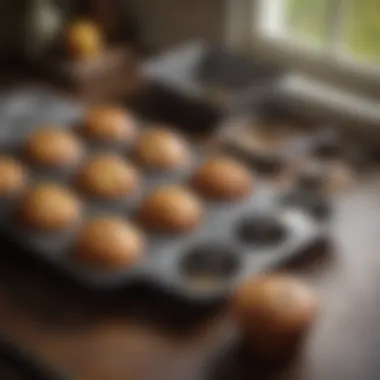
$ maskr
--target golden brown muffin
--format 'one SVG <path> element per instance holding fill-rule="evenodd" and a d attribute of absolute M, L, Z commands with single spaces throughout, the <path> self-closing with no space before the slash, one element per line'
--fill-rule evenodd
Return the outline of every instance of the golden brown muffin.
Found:
<path fill-rule="evenodd" d="M 37 185 L 28 192 L 21 200 L 18 210 L 18 216 L 21 222 L 26 226 L 43 232 L 58 231 L 66 229 L 74 225 L 80 218 L 82 209 L 80 201 L 76 197 L 70 190 L 56 184 L 45 182 Z"/>
<path fill-rule="evenodd" d="M 120 218 L 103 216 L 96 218 L 88 222 L 80 233 L 75 246 L 75 255 L 77 260 L 94 267 L 109 269 L 117 269 L 123 267 L 129 267 L 134 263 L 142 256 L 144 248 L 144 240 L 142 235 L 136 227 Z"/>
<path fill-rule="evenodd" d="M 318 309 L 318 301 L 316 296 L 310 288 L 293 277 L 282 275 L 263 275 L 248 280 L 239 286 L 232 300 L 232 313 L 236 321 L 249 342 L 255 349 L 266 356 L 280 355 L 293 348 L 314 320 Z"/>
<path fill-rule="evenodd" d="M 163 128 L 153 128 L 146 131 L 141 134 L 133 150 L 134 156 L 138 163 L 146 167 L 161 170 L 168 170 L 177 168 L 187 164 L 190 158 L 190 154 L 188 146 L 186 142 L 182 137 L 175 133 Z"/>
<path fill-rule="evenodd" d="M 67 51 L 70 57 L 78 59 L 87 59 L 94 58 L 100 55 L 104 48 L 104 37 L 96 23 L 89 20 L 77 20 L 70 25 L 66 33 L 66 45 Z"/>
<path fill-rule="evenodd" d="M 26 142 L 25 151 L 28 159 L 35 164 L 48 167 L 67 167 L 77 163 L 82 156 L 84 151 L 84 149 L 81 143 L 71 131 L 60 128 L 48 127 L 44 127 L 29 135 Z"/>
<path fill-rule="evenodd" d="M 101 155 L 93 157 L 81 170 L 78 176 L 78 185 L 82 191 L 91 196 L 107 199 L 116 199 L 129 194 L 139 185 L 139 177 L 137 169 L 117 155 L 109 154 L 107 155 Z"/>
<path fill-rule="evenodd" d="M 137 129 L 136 120 L 124 110 L 120 108 L 103 106 L 104 107 L 98 106 L 88 110 L 87 114 L 85 116 L 82 128 L 83 134 L 92 139 L 104 142 L 113 143 L 119 143 L 117 142 L 127 143 L 134 139 L 137 133 Z"/>
<path fill-rule="evenodd" d="M 164 232 L 177 233 L 185 232 L 193 229 L 201 222 L 203 214 L 202 204 L 194 194 L 187 189 L 176 186 L 162 186 L 149 195 L 142 205 L 139 216 L 144 225 L 148 228 L 152 230 Z"/>
<path fill-rule="evenodd" d="M 225 157 L 216 157 L 210 159 L 200 166 L 195 172 L 191 182 L 194 188 L 202 195 L 210 199 L 225 200 L 238 200 L 246 197 L 252 192 L 253 182 L 253 176 L 251 172 L 246 166 L 231 158 Z"/>
<path fill-rule="evenodd" d="M 24 189 L 26 185 L 27 181 L 27 175 L 26 171 L 23 166 L 20 162 L 14 158 L 10 156 L 0 156 L 0 197 L 15 195 Z"/>

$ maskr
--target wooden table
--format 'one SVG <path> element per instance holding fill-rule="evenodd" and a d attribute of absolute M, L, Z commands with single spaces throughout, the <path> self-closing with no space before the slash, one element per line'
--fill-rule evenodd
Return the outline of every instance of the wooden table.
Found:
<path fill-rule="evenodd" d="M 20 255 L 3 245 L 0 257 L 0 331 L 5 330 L 17 342 L 46 362 L 71 374 L 79 380 L 198 380 L 197 372 L 225 343 L 231 331 L 231 324 L 223 307 L 203 308 L 186 305 L 151 289 L 140 287 L 116 294 L 92 294 L 49 272 L 47 268 Z M 380 372 L 380 332 L 378 328 L 380 317 L 380 220 L 380 181 L 364 182 L 339 200 L 332 227 L 332 247 L 326 252 L 319 252 L 308 260 L 289 267 L 316 287 L 323 301 L 322 313 L 301 354 L 290 367 L 269 377 L 274 379 L 303 380 L 377 380 Z M 243 368 L 238 357 L 231 352 L 230 358 L 223 361 L 226 368 L 224 379 L 269 379 L 268 374 L 256 374 L 253 364 Z"/>
<path fill-rule="evenodd" d="M 230 330 L 230 325 L 221 308 L 207 310 L 188 306 L 175 302 L 171 298 L 141 287 L 115 295 L 94 295 L 48 273 L 45 267 L 32 261 L 21 260 L 4 247 L 0 260 L 0 329 L 6 329 L 14 339 L 46 362 L 70 372 L 79 379 L 92 380 L 161 380 L 196 379 L 196 369 L 207 361 L 208 356 L 222 346 Z M 273 378 L 320 380 L 343 380 L 377 379 L 380 368 L 379 355 L 380 333 L 377 326 L 380 316 L 380 254 L 380 182 L 375 181 L 355 189 L 338 202 L 337 211 L 333 223 L 333 247 L 327 252 L 322 252 L 310 262 L 299 263 L 291 268 L 316 286 L 324 302 L 321 316 L 301 355 L 292 366 Z M 242 368 L 234 368 L 230 379 L 254 378 L 240 373 Z"/>

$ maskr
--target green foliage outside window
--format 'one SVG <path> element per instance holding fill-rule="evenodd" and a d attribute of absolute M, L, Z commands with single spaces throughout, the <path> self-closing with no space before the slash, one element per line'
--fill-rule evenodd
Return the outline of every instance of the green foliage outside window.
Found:
<path fill-rule="evenodd" d="M 347 52 L 354 55 L 359 59 L 374 62 L 380 62 L 380 0 L 346 0 L 349 2 L 343 23 L 342 38 L 342 48 Z M 327 24 L 328 4 L 330 0 L 283 0 L 287 2 L 287 23 L 290 33 L 299 37 L 309 42 L 321 45 L 327 40 Z"/>
<path fill-rule="evenodd" d="M 286 22 L 290 33 L 297 36 L 301 36 L 307 41 L 318 44 L 322 44 L 326 39 L 326 21 L 327 23 L 326 14 L 326 6 L 329 0 L 287 0 L 287 18 Z"/>

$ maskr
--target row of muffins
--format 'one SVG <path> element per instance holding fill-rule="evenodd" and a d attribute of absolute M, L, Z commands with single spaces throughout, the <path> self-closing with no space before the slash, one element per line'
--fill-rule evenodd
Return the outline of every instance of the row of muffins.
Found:
<path fill-rule="evenodd" d="M 107 267 L 116 267 L 129 265 L 144 253 L 144 237 L 137 226 L 125 219 L 112 215 L 106 215 L 86 222 L 78 235 L 75 252 L 78 259 L 92 265 Z M 68 188 L 53 182 L 40 182 L 23 192 L 17 205 L 15 215 L 17 223 L 32 231 L 48 233 L 59 233 L 71 228 L 81 219 L 82 211 L 82 204 L 75 192 Z M 140 223 L 148 230 L 179 234 L 192 230 L 201 224 L 204 212 L 202 202 L 196 192 L 181 186 L 167 185 L 154 189 L 142 202 L 137 218 Z M 249 194 L 252 185 L 251 178 L 247 173 L 246 182 L 225 182 L 226 175 L 210 176 L 210 169 L 223 169 L 220 174 L 224 174 L 225 168 L 229 167 L 244 170 L 239 164 L 228 158 L 220 157 L 208 161 L 197 170 L 194 176 L 195 189 L 208 198 L 213 194 L 226 200 L 243 198 Z M 3 174 L 2 178 L 18 179 L 12 183 L 18 186 L 27 184 L 21 181 L 20 171 L 21 167 L 13 158 L 3 157 L 0 161 L 0 170 Z M 8 191 L 16 190 L 8 185 Z"/>
<path fill-rule="evenodd" d="M 181 232 L 192 228 L 199 218 L 202 208 L 198 195 L 209 200 L 236 201 L 246 197 L 252 192 L 253 180 L 251 172 L 243 165 L 231 158 L 221 156 L 208 159 L 196 169 L 190 179 L 189 184 L 192 189 L 176 185 L 167 185 L 156 188 L 148 195 L 142 203 L 139 214 L 145 225 L 154 230 L 161 230 L 171 232 Z M 73 191 L 63 185 L 51 182 L 36 184 L 30 189 L 25 190 L 28 183 L 26 170 L 21 163 L 11 156 L 2 156 L 0 160 L 0 180 L 1 196 L 5 198 L 23 193 L 21 197 L 21 203 L 25 204 L 24 212 L 31 225 L 43 231 L 59 230 L 70 224 L 71 215 L 76 215 L 80 209 L 79 202 L 74 200 Z M 115 162 L 122 164 L 122 159 L 117 156 L 97 156 L 91 161 L 90 170 L 79 171 L 78 183 L 80 184 L 78 190 L 83 190 L 86 195 L 91 190 L 93 194 L 107 193 L 113 190 L 112 195 L 116 195 L 114 189 L 119 189 L 120 184 L 129 183 L 132 178 L 127 169 L 110 173 L 100 171 L 101 166 L 94 165 L 97 161 L 120 160 Z M 49 217 L 58 211 L 57 205 L 65 210 L 59 217 Z M 128 196 L 128 191 L 121 193 L 120 197 Z"/>
<path fill-rule="evenodd" d="M 53 127 L 43 127 L 28 135 L 24 144 L 21 148 L 21 156 L 26 163 L 34 167 L 52 169 L 58 173 L 63 169 L 75 167 L 77 185 L 86 195 L 98 198 L 102 200 L 112 200 L 128 195 L 138 186 L 141 179 L 136 164 L 144 169 L 148 168 L 160 173 L 182 168 L 191 161 L 191 153 L 190 146 L 182 136 L 165 128 L 153 128 L 145 130 L 140 134 L 132 149 L 133 163 L 119 154 L 115 147 L 108 147 L 101 153 L 94 154 L 90 156 L 83 156 L 84 145 L 77 135 L 71 130 Z M 194 181 L 204 194 L 216 198 L 238 198 L 250 190 L 251 174 L 247 168 L 230 159 L 210 161 L 200 169 L 199 173 L 195 175 Z M 116 142 L 124 144 L 128 144 L 136 137 L 137 131 L 136 123 L 133 117 L 122 109 L 106 107 L 94 107 L 87 112 L 81 125 L 79 131 L 89 138 L 108 143 Z M 6 174 L 0 182 L 0 195 L 7 195 L 13 188 L 17 193 L 17 186 L 22 187 L 22 182 L 26 180 L 26 175 L 20 164 L 10 157 L 3 157 L 1 171 Z"/>
<path fill-rule="evenodd" d="M 43 127 L 30 134 L 27 138 L 23 151 L 28 161 L 39 166 L 57 169 L 69 168 L 80 162 L 84 155 L 85 145 L 80 137 L 95 143 L 101 143 L 110 147 L 120 146 L 129 147 L 134 141 L 133 154 L 134 159 L 143 166 L 161 170 L 168 170 L 180 167 L 188 162 L 190 158 L 190 148 L 184 138 L 164 128 L 152 128 L 139 132 L 136 120 L 133 116 L 122 109 L 110 107 L 93 107 L 84 116 L 83 122 L 75 131 L 52 126 Z"/>

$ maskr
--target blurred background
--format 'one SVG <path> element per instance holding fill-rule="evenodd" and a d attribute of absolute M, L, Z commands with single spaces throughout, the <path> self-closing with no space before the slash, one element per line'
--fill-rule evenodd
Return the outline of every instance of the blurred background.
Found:
<path fill-rule="evenodd" d="M 0 257 L 0 335 L 5 332 L 6 350 L 0 343 L 0 372 L 4 353 L 10 346 L 27 357 L 11 366 L 35 370 L 36 362 L 85 380 L 230 380 L 235 379 L 354 380 L 377 380 L 379 371 L 378 348 L 380 242 L 379 237 L 380 89 L 380 0 L 0 0 L 0 146 L 5 152 L 19 157 L 29 173 L 36 174 L 33 154 L 19 155 L 24 139 L 48 124 L 48 137 L 35 138 L 34 156 L 60 154 L 61 149 L 50 149 L 51 132 L 61 134 L 61 127 L 75 127 L 67 144 L 79 140 L 90 152 L 97 137 L 102 150 L 104 139 L 128 140 L 128 154 L 143 178 L 155 175 L 163 183 L 168 181 L 159 170 L 142 170 L 152 151 L 153 158 L 164 163 L 196 157 L 188 174 L 202 167 L 204 155 L 230 155 L 236 161 L 215 161 L 200 178 L 202 198 L 241 195 L 274 194 L 268 206 L 303 215 L 293 223 L 300 230 L 297 246 L 263 253 L 261 244 L 286 246 L 279 213 L 266 219 L 251 210 L 239 208 L 239 227 L 226 226 L 239 250 L 224 249 L 212 235 L 214 245 L 198 249 L 163 250 L 153 259 L 147 281 L 128 282 L 135 267 L 123 268 L 120 277 L 111 275 L 111 289 L 93 287 L 99 277 L 82 273 L 68 249 L 59 257 L 41 252 L 17 234 L 6 236 Z M 260 354 L 289 353 L 295 339 L 309 337 L 298 356 L 279 370 L 275 359 L 261 367 Z M 255 273 L 270 271 L 286 273 L 291 279 L 264 277 L 263 283 L 250 283 L 231 304 L 231 291 L 250 270 Z M 0 191 L 27 183 L 12 159 L 3 161 L 0 170 L 11 174 L 10 186 L 0 173 Z M 79 189 L 53 170 L 37 174 L 38 179 L 48 177 Z M 155 235 L 148 226 L 138 226 L 156 250 Z M 107 177 L 97 170 L 94 181 L 108 189 Z M 21 379 L 61 379 L 57 374 L 25 376 Z M 80 144 L 68 148 L 68 154 L 83 158 Z M 210 203 L 195 208 L 195 225 Z M 143 141 L 146 126 L 160 132 Z M 264 330 L 251 322 L 263 315 Z M 184 185 L 187 192 L 196 188 L 195 180 Z M 111 227 L 110 245 L 119 248 Z M 316 312 L 319 300 L 324 305 L 320 315 Z M 249 210 L 255 218 L 242 218 Z M 166 212 L 151 213 L 159 219 Z M 173 216 L 183 215 L 181 206 Z M 48 236 L 37 234 L 40 242 Z M 289 287 L 284 300 L 282 289 Z M 310 327 L 316 317 L 316 330 Z M 271 339 L 260 331 L 269 331 Z"/>
<path fill-rule="evenodd" d="M 181 0 L 101 1 L 51 1 L 45 0 L 25 1 L 20 0 L 12 2 L 4 1 L 1 5 L 2 28 L 0 50 L 3 63 L 27 60 L 34 62 L 39 59 L 47 59 L 47 53 L 58 49 L 58 37 L 70 19 L 82 15 L 92 16 L 104 25 L 109 38 L 127 40 L 140 47 L 145 54 L 156 52 L 197 38 L 212 44 L 228 43 L 232 47 L 252 53 L 256 57 L 282 63 L 296 69 L 316 75 L 331 83 L 338 84 L 375 97 L 379 96 L 378 84 L 379 30 L 376 16 L 379 5 L 376 0 L 357 1 L 353 0 L 320 1 L 316 2 L 304 0 L 272 0 L 268 1 L 252 0 L 230 1 L 226 0 L 192 1 Z"/>

